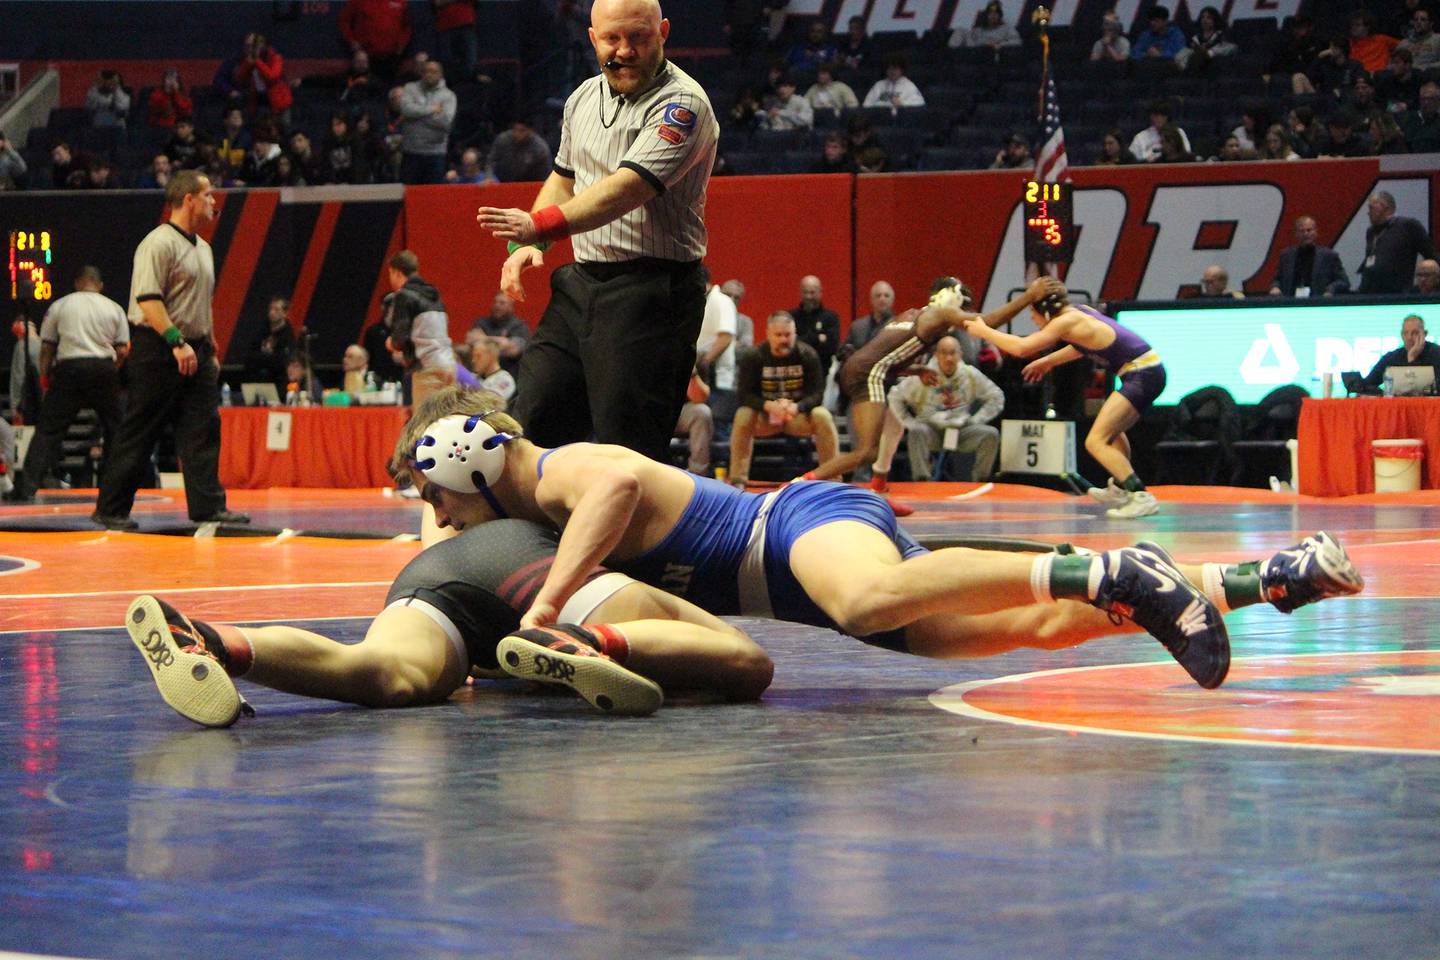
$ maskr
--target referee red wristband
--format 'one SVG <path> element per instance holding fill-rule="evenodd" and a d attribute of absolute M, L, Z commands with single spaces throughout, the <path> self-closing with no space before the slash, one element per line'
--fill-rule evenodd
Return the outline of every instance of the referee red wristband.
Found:
<path fill-rule="evenodd" d="M 570 235 L 570 227 L 558 205 L 553 205 L 536 211 L 531 214 L 537 233 L 537 241 L 554 241 L 562 239 Z"/>

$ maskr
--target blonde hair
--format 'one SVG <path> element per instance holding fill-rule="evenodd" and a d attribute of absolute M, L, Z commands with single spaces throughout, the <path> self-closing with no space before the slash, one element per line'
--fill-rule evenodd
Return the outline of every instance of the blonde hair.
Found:
<path fill-rule="evenodd" d="M 497 432 L 506 433 L 518 438 L 523 436 L 523 428 L 514 418 L 504 412 L 505 400 L 492 391 L 452 386 L 432 394 L 417 407 L 398 438 L 388 465 L 389 473 L 401 487 L 414 483 L 412 469 L 415 446 L 429 427 L 437 421 L 451 415 L 480 416 Z"/>

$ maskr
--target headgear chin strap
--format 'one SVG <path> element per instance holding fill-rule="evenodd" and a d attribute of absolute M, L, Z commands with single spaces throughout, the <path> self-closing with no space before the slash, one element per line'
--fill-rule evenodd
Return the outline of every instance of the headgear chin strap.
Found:
<path fill-rule="evenodd" d="M 500 518 L 509 517 L 490 488 L 502 476 L 505 466 L 504 444 L 516 438 L 510 434 L 497 432 L 480 415 L 468 416 L 458 414 L 445 417 L 431 424 L 416 444 L 412 463 L 429 482 L 457 493 L 480 493 Z"/>

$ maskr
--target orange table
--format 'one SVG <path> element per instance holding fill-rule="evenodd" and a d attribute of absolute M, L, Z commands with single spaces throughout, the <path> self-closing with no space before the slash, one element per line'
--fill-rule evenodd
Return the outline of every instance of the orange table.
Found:
<path fill-rule="evenodd" d="M 1440 398 L 1366 398 L 1303 400 L 1298 432 L 1300 493 L 1316 496 L 1342 496 L 1374 492 L 1372 440 L 1411 438 L 1424 441 L 1425 453 L 1422 474 L 1422 488 L 1440 490 Z"/>
<path fill-rule="evenodd" d="M 410 411 L 403 406 L 288 408 L 236 407 L 220 409 L 222 431 L 220 480 L 229 489 L 254 489 L 274 487 L 379 487 L 392 485 L 385 467 Z M 289 450 L 274 451 L 267 449 L 267 431 L 272 427 L 271 414 L 290 416 Z"/>

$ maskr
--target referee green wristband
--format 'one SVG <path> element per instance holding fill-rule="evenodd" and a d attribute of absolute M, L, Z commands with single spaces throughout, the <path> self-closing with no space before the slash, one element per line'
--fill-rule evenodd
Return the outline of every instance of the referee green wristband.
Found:
<path fill-rule="evenodd" d="M 547 241 L 541 241 L 529 244 L 520 244 L 512 241 L 507 244 L 507 253 L 512 255 L 517 251 L 527 246 L 533 246 L 542 253 L 550 248 L 551 243 Z"/>
<path fill-rule="evenodd" d="M 164 332 L 163 336 L 167 344 L 173 348 L 181 346 L 184 342 L 184 338 L 177 326 L 172 325 Z"/>

